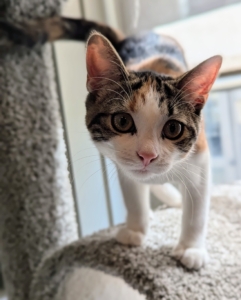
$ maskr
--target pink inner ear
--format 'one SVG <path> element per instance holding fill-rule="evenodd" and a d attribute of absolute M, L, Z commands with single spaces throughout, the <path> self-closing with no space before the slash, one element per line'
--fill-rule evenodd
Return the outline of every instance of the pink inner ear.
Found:
<path fill-rule="evenodd" d="M 190 80 L 190 83 L 186 87 L 196 92 L 201 95 L 205 95 L 208 94 L 217 76 L 218 72 L 219 69 L 215 68 L 207 68 L 206 70 L 202 70 L 203 73 L 197 74 L 196 77 L 197 78 L 193 77 L 193 84 Z"/>
<path fill-rule="evenodd" d="M 87 69 L 87 88 L 89 92 L 94 92 L 92 91 L 97 90 L 107 83 L 120 80 L 124 72 L 127 76 L 128 73 L 124 66 L 124 65 L 119 56 L 109 41 L 105 37 L 98 33 L 93 33 L 90 37 L 87 43 L 86 61 Z"/>
<path fill-rule="evenodd" d="M 99 54 L 99 50 L 96 44 L 91 44 L 93 45 L 88 46 L 86 58 L 87 68 L 87 87 L 89 91 L 93 91 L 94 89 L 98 88 L 98 83 L 100 79 L 108 69 L 108 65 L 106 63 L 105 59 Z"/>
<path fill-rule="evenodd" d="M 99 54 L 99 50 L 97 46 L 95 45 L 90 45 L 88 48 L 86 60 L 87 62 L 87 71 L 89 76 L 92 77 L 97 77 L 102 75 L 100 74 L 106 73 L 104 72 L 108 70 L 109 63 Z"/>
<path fill-rule="evenodd" d="M 202 63 L 186 74 L 181 80 L 179 84 L 179 88 L 186 93 L 186 98 L 190 100 L 194 105 L 198 105 L 203 104 L 206 102 L 208 95 L 221 67 L 222 60 L 221 56 L 214 56 L 207 60 Z"/>

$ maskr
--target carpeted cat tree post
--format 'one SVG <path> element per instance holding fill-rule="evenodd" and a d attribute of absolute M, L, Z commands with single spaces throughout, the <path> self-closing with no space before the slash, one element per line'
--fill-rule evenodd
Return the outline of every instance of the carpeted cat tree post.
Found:
<path fill-rule="evenodd" d="M 29 50 L 23 47 L 16 47 L 10 51 L 2 49 L 0 44 L 0 259 L 6 288 L 10 300 L 29 300 L 29 286 L 36 268 L 45 254 L 78 238 L 72 193 L 68 175 L 62 126 L 60 118 L 50 46 L 37 47 L 33 50 Z M 13 21 L 31 17 L 32 18 L 48 16 L 57 13 L 60 7 L 60 0 L 0 0 L 0 15 Z"/>
<path fill-rule="evenodd" d="M 0 47 L 0 258 L 9 300 L 73 300 L 100 299 L 101 293 L 95 298 L 80 298 L 82 276 L 79 271 L 81 267 L 89 267 L 123 278 L 129 285 L 138 290 L 149 300 L 159 300 L 233 299 L 241 300 L 241 186 L 219 187 L 212 199 L 207 245 L 211 258 L 210 264 L 196 273 L 185 269 L 170 256 L 171 247 L 176 243 L 180 226 L 181 211 L 177 208 L 161 209 L 155 213 L 144 247 L 128 247 L 118 244 L 113 237 L 117 228 L 100 232 L 90 237 L 77 241 L 77 227 L 71 190 L 68 176 L 62 127 L 60 119 L 50 47 L 48 45 L 30 50 L 23 47 L 16 47 L 10 51 L 5 51 Z M 57 13 L 60 6 L 60 0 L 0 0 L 0 12 L 6 18 L 14 19 L 42 17 Z M 113 286 L 117 296 L 120 292 Z M 133 300 L 132 296 L 123 298 Z M 96 288 L 93 283 L 92 291 Z M 110 299 L 104 300 L 114 300 L 115 296 Z"/>

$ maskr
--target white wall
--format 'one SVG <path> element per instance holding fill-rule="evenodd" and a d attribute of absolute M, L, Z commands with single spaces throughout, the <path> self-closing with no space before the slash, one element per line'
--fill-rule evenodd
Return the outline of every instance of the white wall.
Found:
<path fill-rule="evenodd" d="M 220 53 L 224 58 L 221 70 L 223 72 L 241 71 L 241 41 L 240 37 L 241 19 L 241 3 L 225 7 L 219 9 L 170 24 L 160 26 L 156 28 L 156 31 L 173 37 L 177 39 L 183 47 L 190 66 L 191 67 L 212 56 Z"/>

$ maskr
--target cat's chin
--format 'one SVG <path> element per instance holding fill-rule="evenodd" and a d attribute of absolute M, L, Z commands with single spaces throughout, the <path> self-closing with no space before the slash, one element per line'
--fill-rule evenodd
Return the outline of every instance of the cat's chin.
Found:
<path fill-rule="evenodd" d="M 152 181 L 163 180 L 163 175 L 164 175 L 170 170 L 171 166 L 172 165 L 167 165 L 154 169 L 156 170 L 148 169 L 134 169 L 136 170 L 126 168 L 126 167 L 121 164 L 118 164 L 119 167 L 126 176 L 133 180 L 148 184 L 152 183 Z"/>
<path fill-rule="evenodd" d="M 136 171 L 132 171 L 126 172 L 126 174 L 127 176 L 133 179 L 144 183 L 148 183 L 153 179 L 159 177 L 159 174 L 156 174 L 148 170 L 134 170 Z"/>
<path fill-rule="evenodd" d="M 157 177 L 157 175 L 149 172 L 142 173 L 140 172 L 136 172 L 133 174 L 133 178 L 144 183 L 149 183 L 149 181 L 156 177 Z"/>

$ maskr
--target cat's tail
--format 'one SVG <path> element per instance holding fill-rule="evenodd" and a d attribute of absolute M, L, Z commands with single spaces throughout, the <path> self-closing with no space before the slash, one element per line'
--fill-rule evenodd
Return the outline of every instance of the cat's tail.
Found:
<path fill-rule="evenodd" d="M 151 185 L 150 188 L 151 192 L 153 193 L 155 197 L 163 203 L 166 204 L 171 207 L 181 207 L 182 205 L 182 196 L 178 189 L 171 184 L 170 183 L 166 183 L 162 185 Z"/>
<path fill-rule="evenodd" d="M 116 30 L 106 25 L 101 24 L 83 19 L 74 19 L 57 16 L 53 16 L 55 17 L 33 20 L 20 23 L 12 23 L 0 18 L 0 47 L 10 47 L 13 45 L 23 45 L 30 48 L 36 45 L 43 44 L 49 41 L 50 42 L 62 39 L 66 39 L 82 41 L 86 41 L 88 38 L 92 30 L 95 30 L 107 37 L 116 49 L 118 48 L 118 44 L 123 40 L 124 36 Z"/>

